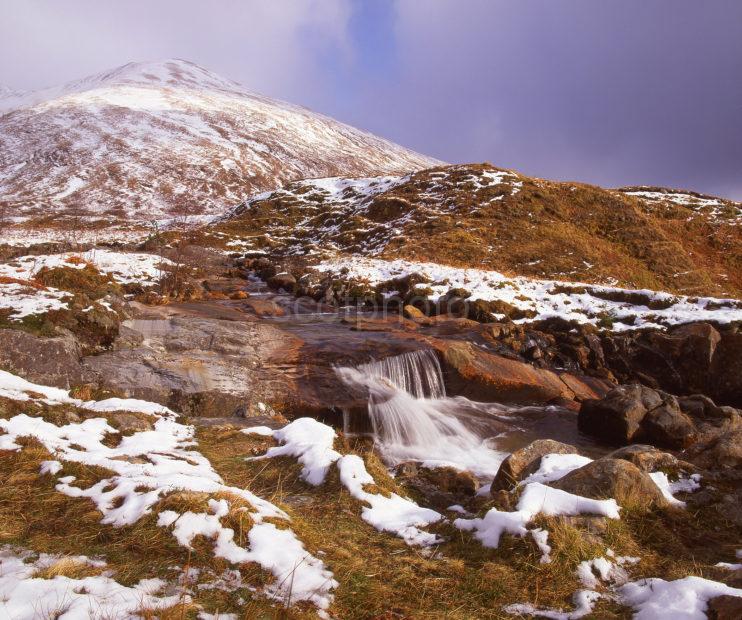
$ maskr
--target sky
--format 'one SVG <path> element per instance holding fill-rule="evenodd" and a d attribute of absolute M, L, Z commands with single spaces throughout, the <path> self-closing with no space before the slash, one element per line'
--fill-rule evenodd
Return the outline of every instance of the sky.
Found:
<path fill-rule="evenodd" d="M 657 185 L 692 189 L 742 200 L 742 2 L 738 0 L 380 0 L 126 0 L 0 0 L 0 84 L 21 91 L 63 83 L 134 61 L 184 58 L 241 83 L 248 89 L 305 106 L 448 162 L 488 162 L 540 177 L 589 182 L 606 186 Z"/>

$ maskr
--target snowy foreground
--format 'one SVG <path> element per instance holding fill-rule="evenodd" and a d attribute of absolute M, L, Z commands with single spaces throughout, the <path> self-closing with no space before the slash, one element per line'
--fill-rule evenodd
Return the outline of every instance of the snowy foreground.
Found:
<path fill-rule="evenodd" d="M 341 278 L 363 280 L 373 286 L 411 274 L 419 274 L 431 281 L 427 285 L 433 292 L 427 296 L 434 302 L 453 288 L 465 288 L 471 295 L 470 300 L 503 301 L 525 311 L 532 311 L 535 316 L 515 322 L 525 322 L 557 317 L 582 323 L 598 324 L 603 317 L 611 319 L 613 329 L 619 331 L 641 328 L 660 328 L 693 321 L 713 321 L 724 323 L 742 320 L 742 303 L 735 300 L 698 297 L 693 298 L 648 290 L 628 290 L 606 286 L 517 277 L 510 278 L 496 271 L 450 267 L 434 263 L 421 263 L 403 260 L 390 261 L 379 259 L 352 257 L 324 261 L 315 267 L 318 271 L 334 274 Z M 613 301 L 622 298 L 637 298 L 656 307 L 626 301 Z"/>
<path fill-rule="evenodd" d="M 157 526 L 170 532 L 182 547 L 190 548 L 198 537 L 211 542 L 213 555 L 236 567 L 252 562 L 273 576 L 268 585 L 253 594 L 289 606 L 302 602 L 312 604 L 320 616 L 331 617 L 335 590 L 343 586 L 322 559 L 310 553 L 291 527 L 291 519 L 283 509 L 246 489 L 226 485 L 203 454 L 198 451 L 194 428 L 178 421 L 178 414 L 158 404 L 133 399 L 81 400 L 72 398 L 66 390 L 35 384 L 0 370 L 0 397 L 24 403 L 43 403 L 50 407 L 67 406 L 98 413 L 133 412 L 151 417 L 152 428 L 124 436 L 114 447 L 106 437 L 117 432 L 105 417 L 90 417 L 81 422 L 59 425 L 22 413 L 0 420 L 0 451 L 22 451 L 27 444 L 20 438 L 34 437 L 54 457 L 40 463 L 38 476 L 53 476 L 57 493 L 93 502 L 101 515 L 101 523 L 115 527 L 131 525 L 154 512 Z M 360 516 L 369 526 L 427 550 L 446 541 L 442 535 L 425 530 L 435 523 L 470 532 L 484 547 L 497 548 L 503 534 L 531 537 L 542 553 L 541 562 L 551 562 L 547 530 L 530 526 L 536 515 L 598 515 L 619 520 L 622 509 L 614 499 L 592 500 L 549 487 L 549 483 L 590 461 L 578 455 L 548 455 L 535 473 L 525 480 L 515 512 L 492 509 L 481 517 L 460 517 L 451 522 L 441 513 L 421 506 L 406 497 L 365 490 L 375 482 L 359 455 L 339 453 L 334 447 L 336 434 L 332 428 L 309 418 L 300 418 L 279 430 L 256 426 L 242 431 L 276 441 L 263 456 L 245 456 L 246 460 L 292 457 L 301 465 L 301 477 L 312 487 L 323 485 L 332 467 L 337 468 L 341 485 L 361 506 Z M 106 558 L 58 557 L 12 546 L 0 547 L 0 614 L 13 619 L 35 618 L 40 610 L 58 610 L 62 600 L 65 607 L 55 618 L 85 618 L 94 609 L 102 617 L 133 617 L 144 609 L 158 610 L 191 600 L 188 590 L 175 594 L 167 582 L 154 576 L 130 587 L 118 583 L 114 572 L 106 570 Z M 604 556 L 579 564 L 576 574 L 584 588 L 575 593 L 575 609 L 571 612 L 537 609 L 525 603 L 506 606 L 505 612 L 563 619 L 584 617 L 602 596 L 634 608 L 637 618 L 703 618 L 708 599 L 724 594 L 742 597 L 742 590 L 695 576 L 668 582 L 660 579 L 630 580 L 629 571 L 642 558 L 618 557 L 607 548 Z M 161 510 L 161 501 L 177 491 L 209 495 L 207 512 Z M 65 469 L 74 463 L 104 468 L 112 474 L 85 489 Z M 76 578 L 43 573 L 62 560 L 98 570 L 98 574 Z M 248 512 L 251 525 L 243 546 L 225 522 L 233 511 Z M 698 478 L 682 482 L 683 488 L 674 488 L 664 479 L 655 480 L 670 498 L 675 491 L 698 488 Z M 232 582 L 241 582 L 237 571 Z"/>

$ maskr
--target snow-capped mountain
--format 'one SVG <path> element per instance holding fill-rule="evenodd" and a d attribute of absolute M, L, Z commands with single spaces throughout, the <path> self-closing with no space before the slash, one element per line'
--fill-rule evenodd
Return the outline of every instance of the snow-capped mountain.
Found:
<path fill-rule="evenodd" d="M 192 63 L 180 59 L 158 63 L 134 63 L 55 88 L 20 94 L 6 88 L 0 89 L 0 203 L 10 215 L 28 220 L 60 213 L 131 220 L 146 220 L 181 213 L 218 213 L 260 191 L 271 190 L 296 179 L 340 175 L 403 174 L 437 162 L 392 143 L 303 108 L 255 94 Z"/>

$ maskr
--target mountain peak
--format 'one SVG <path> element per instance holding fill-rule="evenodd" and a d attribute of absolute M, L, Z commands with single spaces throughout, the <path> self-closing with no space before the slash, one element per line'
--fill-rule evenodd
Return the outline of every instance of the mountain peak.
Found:
<path fill-rule="evenodd" d="M 181 58 L 162 61 L 131 63 L 54 88 L 0 98 L 0 152 L 9 154 L 0 163 L 1 205 L 7 206 L 23 219 L 72 211 L 78 215 L 141 221 L 183 212 L 218 214 L 259 192 L 275 189 L 288 182 L 304 178 L 403 174 L 440 163 L 395 144 L 306 109 L 248 92 L 242 86 Z"/>
<path fill-rule="evenodd" d="M 159 61 L 131 62 L 111 70 L 84 79 L 75 84 L 88 83 L 92 85 L 97 84 L 113 85 L 126 84 L 147 85 L 159 87 L 189 87 L 222 90 L 244 90 L 240 85 L 233 81 L 222 77 L 192 62 L 182 59 L 175 58 Z"/>

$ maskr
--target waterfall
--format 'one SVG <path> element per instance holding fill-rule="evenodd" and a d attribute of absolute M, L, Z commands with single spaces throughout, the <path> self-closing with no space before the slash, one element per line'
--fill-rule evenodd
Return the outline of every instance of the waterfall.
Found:
<path fill-rule="evenodd" d="M 393 464 L 408 460 L 422 461 L 427 466 L 450 466 L 471 471 L 476 475 L 485 477 L 494 475 L 505 455 L 488 448 L 483 441 L 500 431 L 493 413 L 504 412 L 503 407 L 472 402 L 462 397 L 450 398 L 446 396 L 441 368 L 436 354 L 429 350 L 420 350 L 353 367 L 343 367 L 335 370 L 348 386 L 365 388 L 368 392 L 368 415 L 382 456 Z"/>

